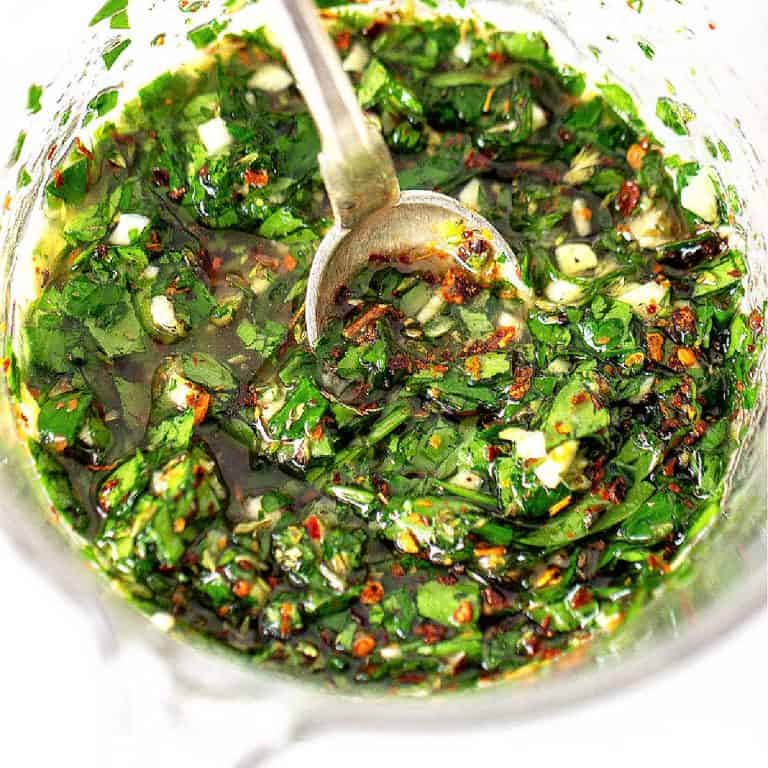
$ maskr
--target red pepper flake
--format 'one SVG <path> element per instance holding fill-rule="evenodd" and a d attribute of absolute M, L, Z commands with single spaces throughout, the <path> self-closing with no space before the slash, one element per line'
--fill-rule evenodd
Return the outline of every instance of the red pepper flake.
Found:
<path fill-rule="evenodd" d="M 572 597 L 570 601 L 572 608 L 577 609 L 592 601 L 592 593 L 584 587 L 579 587 Z"/>
<path fill-rule="evenodd" d="M 158 234 L 155 230 L 151 230 L 149 242 L 144 245 L 145 249 L 151 252 L 157 253 L 161 251 L 163 246 Z"/>
<path fill-rule="evenodd" d="M 741 277 L 742 276 L 742 272 L 738 269 L 731 269 L 733 270 L 729 270 L 727 274 L 732 277 L 737 278 Z"/>
<path fill-rule="evenodd" d="M 488 586 L 482 593 L 484 612 L 489 613 L 494 613 L 506 607 L 507 603 L 507 599 L 500 592 Z"/>
<path fill-rule="evenodd" d="M 352 651 L 353 655 L 357 658 L 363 658 L 368 656 L 372 653 L 376 646 L 376 642 L 373 636 L 366 634 L 362 634 L 353 642 Z"/>
<path fill-rule="evenodd" d="M 466 299 L 474 297 L 481 289 L 470 272 L 458 267 L 451 267 L 446 273 L 441 285 L 441 293 L 446 302 L 459 305 L 464 303 Z"/>
<path fill-rule="evenodd" d="M 704 435 L 708 427 L 707 423 L 703 420 L 698 420 L 689 434 L 683 440 L 684 444 L 688 446 L 692 445 Z"/>
<path fill-rule="evenodd" d="M 444 639 L 447 633 L 447 628 L 441 625 L 436 624 L 432 622 L 426 621 L 419 625 L 413 630 L 415 635 L 421 638 L 424 643 L 428 645 L 433 645 Z"/>
<path fill-rule="evenodd" d="M 495 64 L 503 63 L 506 59 L 505 55 L 499 51 L 490 51 L 488 55 L 489 60 Z"/>
<path fill-rule="evenodd" d="M 709 22 L 708 24 L 708 28 L 713 31 L 716 30 L 716 24 L 713 22 Z"/>
<path fill-rule="evenodd" d="M 62 172 L 58 169 L 55 169 L 53 173 L 54 179 L 54 185 L 57 190 L 62 187 L 64 181 Z"/>
<path fill-rule="evenodd" d="M 80 138 L 76 138 L 75 143 L 76 151 L 88 159 L 93 161 L 94 157 L 93 152 L 84 145 Z"/>
<path fill-rule="evenodd" d="M 296 268 L 298 264 L 297 260 L 291 253 L 287 253 L 284 257 L 282 263 L 283 267 L 286 272 L 293 272 Z"/>
<path fill-rule="evenodd" d="M 464 164 L 467 169 L 486 169 L 491 163 L 491 158 L 482 152 L 478 152 L 473 149 L 468 152 L 468 153 L 464 160 Z"/>
<path fill-rule="evenodd" d="M 652 569 L 661 571 L 666 574 L 670 569 L 669 565 L 655 555 L 650 553 L 647 558 L 647 563 Z"/>
<path fill-rule="evenodd" d="M 350 31 L 344 31 L 335 36 L 335 42 L 334 40 L 337 49 L 340 51 L 345 52 L 349 50 L 351 41 L 351 35 Z"/>
<path fill-rule="evenodd" d="M 387 314 L 392 311 L 392 306 L 383 304 L 377 304 L 372 307 L 343 330 L 343 334 L 345 338 L 365 341 L 369 340 L 372 341 L 375 337 L 375 326 L 378 321 Z"/>
<path fill-rule="evenodd" d="M 55 142 L 54 144 L 52 144 L 48 151 L 47 156 L 48 161 L 52 161 L 55 154 L 58 148 L 58 146 Z"/>
<path fill-rule="evenodd" d="M 363 604 L 368 605 L 373 605 L 378 603 L 384 598 L 384 588 L 380 582 L 374 581 L 368 581 L 362 591 L 360 599 Z"/>
<path fill-rule="evenodd" d="M 663 357 L 664 337 L 659 333 L 647 333 L 646 339 L 648 354 L 651 360 L 656 363 L 659 363 L 663 361 Z"/>
<path fill-rule="evenodd" d="M 686 305 L 675 310 L 670 317 L 671 326 L 675 333 L 675 339 L 678 341 L 683 341 L 685 337 L 695 333 L 697 319 L 693 310 Z"/>
<path fill-rule="evenodd" d="M 635 209 L 640 199 L 640 188 L 636 182 L 628 180 L 622 184 L 616 197 L 616 207 L 623 216 L 629 216 Z"/>
<path fill-rule="evenodd" d="M 626 158 L 628 164 L 633 170 L 638 171 L 642 167 L 645 155 L 647 154 L 648 146 L 640 143 L 634 143 L 627 149 Z M 624 182 L 629 183 L 634 184 L 634 182 Z"/>
<path fill-rule="evenodd" d="M 623 477 L 618 477 L 606 485 L 600 492 L 601 497 L 613 504 L 619 504 L 623 502 L 626 495 L 626 482 Z"/>
<path fill-rule="evenodd" d="M 571 403 L 573 406 L 577 406 L 585 402 L 589 399 L 588 393 L 585 391 L 581 391 L 571 397 Z"/>
<path fill-rule="evenodd" d="M 264 169 L 259 169 L 255 171 L 250 169 L 245 171 L 244 178 L 244 182 L 247 186 L 259 189 L 264 188 L 269 182 L 269 173 Z"/>
<path fill-rule="evenodd" d="M 676 352 L 679 362 L 686 367 L 693 367 L 696 363 L 696 356 L 693 350 L 686 347 L 679 347 Z"/>
<path fill-rule="evenodd" d="M 533 367 L 520 367 L 515 369 L 514 374 L 513 382 L 508 391 L 510 398 L 514 401 L 521 401 L 530 389 L 533 376 Z"/>
<path fill-rule="evenodd" d="M 152 169 L 152 174 L 153 182 L 156 186 L 163 187 L 169 186 L 170 180 L 170 174 L 168 170 L 160 167 L 156 167 Z"/>
<path fill-rule="evenodd" d="M 7 193 L 4 199 L 3 207 L 5 211 L 9 211 L 11 207 L 12 201 L 12 196 L 8 193 Z"/>
<path fill-rule="evenodd" d="M 498 446 L 492 445 L 486 445 L 485 452 L 486 458 L 489 463 L 494 461 L 500 454 L 500 450 Z"/>
<path fill-rule="evenodd" d="M 293 607 L 291 603 L 283 603 L 280 608 L 280 625 L 279 629 L 280 633 L 283 638 L 287 637 L 291 633 L 292 623 Z"/>
<path fill-rule="evenodd" d="M 233 584 L 233 593 L 239 598 L 243 598 L 247 597 L 250 593 L 251 589 L 251 584 L 248 580 L 240 579 Z"/>
<path fill-rule="evenodd" d="M 390 573 L 393 578 L 401 578 L 405 575 L 405 571 L 400 563 L 394 562 L 390 567 Z"/>
<path fill-rule="evenodd" d="M 474 616 L 474 611 L 471 601 L 465 600 L 460 602 L 452 616 L 453 620 L 458 624 L 466 624 L 471 622 Z"/>
<path fill-rule="evenodd" d="M 208 412 L 211 400 L 211 396 L 207 392 L 200 390 L 201 391 L 191 392 L 187 395 L 186 400 L 187 405 L 194 411 L 194 424 L 198 425 L 203 422 Z"/>
<path fill-rule="evenodd" d="M 311 539 L 317 541 L 322 538 L 322 527 L 320 522 L 316 515 L 312 514 L 306 519 L 304 524 L 308 534 Z"/>
<path fill-rule="evenodd" d="M 187 192 L 186 187 L 182 186 L 183 187 L 174 188 L 168 192 L 168 196 L 171 201 L 175 203 L 179 203 L 183 199 Z"/>
<path fill-rule="evenodd" d="M 671 482 L 668 486 L 669 490 L 676 494 L 680 494 L 681 490 L 680 486 L 676 483 L 675 482 Z"/>
<path fill-rule="evenodd" d="M 748 319 L 750 328 L 757 334 L 761 334 L 763 331 L 763 324 L 764 320 L 762 315 L 759 311 L 755 309 L 750 314 Z"/>

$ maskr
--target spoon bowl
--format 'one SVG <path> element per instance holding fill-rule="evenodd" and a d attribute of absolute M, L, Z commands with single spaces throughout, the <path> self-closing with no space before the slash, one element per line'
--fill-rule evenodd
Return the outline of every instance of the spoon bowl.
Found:
<path fill-rule="evenodd" d="M 359 272 L 371 264 L 397 262 L 406 266 L 429 258 L 431 271 L 446 271 L 454 265 L 471 270 L 462 256 L 461 244 L 464 239 L 456 234 L 471 235 L 484 243 L 485 252 L 497 262 L 501 276 L 515 287 L 519 294 L 527 294 L 528 289 L 522 281 L 514 253 L 502 236 L 487 220 L 461 205 L 456 199 L 434 191 L 406 191 L 401 194 L 397 203 L 374 211 L 351 228 L 336 223 L 323 239 L 313 260 L 306 293 L 305 314 L 308 342 L 314 348 L 342 288 Z"/>

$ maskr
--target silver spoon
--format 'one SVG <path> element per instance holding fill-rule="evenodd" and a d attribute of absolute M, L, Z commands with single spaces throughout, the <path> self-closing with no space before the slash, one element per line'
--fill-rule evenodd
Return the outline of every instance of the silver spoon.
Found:
<path fill-rule="evenodd" d="M 446 246 L 447 232 L 476 232 L 490 247 L 490 252 L 504 264 L 504 276 L 521 295 L 528 296 L 529 290 L 522 281 L 514 253 L 501 235 L 487 220 L 466 208 L 453 198 L 433 191 L 401 191 L 389 151 L 380 133 L 364 114 L 336 50 L 318 19 L 316 9 L 310 0 L 280 0 L 282 12 L 277 30 L 289 65 L 317 126 L 322 144 L 319 165 L 336 221 L 322 241 L 313 260 L 306 293 L 305 316 L 309 345 L 315 346 L 340 288 L 368 264 L 371 255 L 387 258 L 403 254 L 426 254 L 438 250 L 451 255 Z"/>

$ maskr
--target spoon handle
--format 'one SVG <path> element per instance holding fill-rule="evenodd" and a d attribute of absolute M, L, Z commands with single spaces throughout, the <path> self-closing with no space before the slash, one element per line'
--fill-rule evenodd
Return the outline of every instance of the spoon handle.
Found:
<path fill-rule="evenodd" d="M 278 31 L 288 63 L 313 117 L 322 141 L 322 152 L 319 158 L 320 168 L 337 222 L 344 228 L 351 228 L 365 216 L 399 200 L 400 189 L 389 151 L 380 133 L 365 117 L 336 50 L 318 19 L 316 8 L 310 0 L 280 0 L 279 5 L 282 10 Z"/>

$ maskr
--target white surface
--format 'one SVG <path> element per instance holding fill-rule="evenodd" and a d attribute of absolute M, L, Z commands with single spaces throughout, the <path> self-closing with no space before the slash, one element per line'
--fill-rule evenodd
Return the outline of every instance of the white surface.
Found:
<path fill-rule="evenodd" d="M 271 766 L 379 766 L 494 765 L 739 766 L 766 765 L 766 691 L 768 687 L 768 611 L 749 624 L 736 629 L 728 638 L 668 673 L 610 697 L 522 725 L 440 733 L 379 734 L 376 730 L 322 734 L 274 755 L 263 764 Z M 255 736 L 279 729 L 268 707 L 250 723 L 240 723 L 235 713 L 223 706 L 220 721 L 210 723 L 210 742 L 201 731 L 193 745 L 182 741 L 159 710 L 163 692 L 158 689 L 158 710 L 131 719 L 129 700 L 104 673 L 93 628 L 40 576 L 40 566 L 31 567 L 12 550 L 0 534 L 0 577 L 4 601 L 0 631 L 0 766 L 11 768 L 43 767 L 114 768 L 167 765 L 188 768 L 228 768 L 228 762 L 217 757 L 233 729 L 251 728 Z M 46 82 L 58 57 L 72 45 L 98 3 L 87 0 L 1 0 L 3 43 L 0 52 L 3 98 L 23 102 L 30 81 Z M 145 665 L 139 685 L 162 688 L 163 674 Z M 1 123 L 0 146 L 9 147 L 19 126 Z M 43 22 L 50 35 L 31 37 L 23 33 Z"/>

